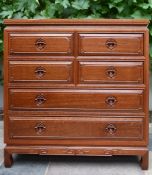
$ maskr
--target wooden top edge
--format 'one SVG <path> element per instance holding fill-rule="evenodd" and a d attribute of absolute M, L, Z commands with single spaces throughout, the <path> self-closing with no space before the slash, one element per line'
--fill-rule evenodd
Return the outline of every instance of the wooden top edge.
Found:
<path fill-rule="evenodd" d="M 81 25 L 85 24 L 90 25 L 147 25 L 149 24 L 149 20 L 147 19 L 5 19 L 4 22 L 4 24 L 9 25 Z"/>

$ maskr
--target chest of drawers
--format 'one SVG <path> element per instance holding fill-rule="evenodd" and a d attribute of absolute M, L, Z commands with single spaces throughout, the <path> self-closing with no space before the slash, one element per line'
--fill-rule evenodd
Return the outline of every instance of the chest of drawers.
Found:
<path fill-rule="evenodd" d="M 17 20 L 5 20 L 6 27 L 4 33 L 4 84 L 5 88 L 4 103 L 5 125 L 5 141 L 6 145 L 4 153 L 5 163 L 6 168 L 12 166 L 12 154 L 76 155 L 91 156 L 135 155 L 139 156 L 142 169 L 148 169 L 148 108 L 149 66 L 148 37 L 147 20 L 77 20 L 66 19 L 38 20 Z"/>

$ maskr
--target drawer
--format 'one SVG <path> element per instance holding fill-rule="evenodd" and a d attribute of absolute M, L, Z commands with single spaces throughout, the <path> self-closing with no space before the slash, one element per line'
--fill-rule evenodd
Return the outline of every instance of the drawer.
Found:
<path fill-rule="evenodd" d="M 10 82 L 46 82 L 46 81 L 50 83 L 72 83 L 73 81 L 73 63 L 69 61 L 10 61 L 9 64 L 9 76 Z"/>
<path fill-rule="evenodd" d="M 10 138 L 25 139 L 80 139 L 95 139 L 126 140 L 142 140 L 143 138 L 143 119 L 141 118 L 93 118 L 95 119 L 89 118 L 52 118 L 43 117 L 46 119 L 39 120 L 36 119 L 32 117 L 31 116 L 30 120 L 25 119 L 21 119 L 15 118 L 16 119 L 11 119 L 9 123 L 9 130 Z"/>
<path fill-rule="evenodd" d="M 143 55 L 143 34 L 102 34 L 98 33 L 94 34 L 88 34 L 82 33 L 80 34 L 79 35 L 79 55 Z"/>
<path fill-rule="evenodd" d="M 113 111 L 117 111 L 119 112 L 123 110 L 137 111 L 143 111 L 143 90 L 75 90 L 70 90 L 66 89 L 60 90 L 56 89 L 52 90 L 46 89 L 11 89 L 9 92 L 9 108 L 15 110 L 20 109 L 24 110 L 33 109 L 37 110 L 42 109 L 48 109 L 48 110 L 52 109 L 63 110 L 63 109 L 70 110 L 87 110 L 85 111 L 94 110 L 107 110 L 107 112 Z"/>
<path fill-rule="evenodd" d="M 143 62 L 92 62 L 80 61 L 79 64 L 79 83 L 82 84 L 92 84 L 111 83 L 123 83 L 134 84 L 143 83 Z"/>
<path fill-rule="evenodd" d="M 26 34 L 22 33 L 11 33 L 9 39 L 10 39 L 9 44 L 9 52 L 11 55 L 16 54 L 40 54 L 61 55 L 72 55 L 73 53 L 73 34 L 69 33 L 27 33 Z"/>

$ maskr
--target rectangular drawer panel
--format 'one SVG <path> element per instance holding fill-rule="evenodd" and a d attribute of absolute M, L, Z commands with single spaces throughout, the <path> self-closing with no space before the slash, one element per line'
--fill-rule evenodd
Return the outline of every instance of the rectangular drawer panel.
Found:
<path fill-rule="evenodd" d="M 36 110 L 43 109 L 68 109 L 87 110 L 87 111 L 91 110 L 95 110 L 120 111 L 124 110 L 139 111 L 143 111 L 143 90 L 65 90 L 67 89 L 59 90 L 55 90 L 23 89 L 11 89 L 9 93 L 10 94 L 9 103 L 10 109 L 38 109 Z"/>
<path fill-rule="evenodd" d="M 44 33 L 30 34 L 18 33 L 13 33 L 15 34 L 10 34 L 10 43 L 9 48 L 10 54 L 46 54 L 65 55 L 72 55 L 73 51 L 73 34 L 69 33 L 51 33 L 53 34 L 47 33 L 48 34 Z"/>
<path fill-rule="evenodd" d="M 69 61 L 10 61 L 9 64 L 9 76 L 10 82 L 26 82 L 24 81 L 33 82 L 45 82 L 47 81 L 51 83 L 72 83 L 73 79 L 73 63 Z"/>
<path fill-rule="evenodd" d="M 79 37 L 79 55 L 143 55 L 143 34 L 100 34 L 96 33 L 98 34 L 80 34 Z"/>
<path fill-rule="evenodd" d="M 143 139 L 143 119 L 141 118 L 93 118 L 95 119 L 89 118 L 54 118 L 49 118 L 43 117 L 46 118 L 41 120 L 39 119 L 33 119 L 32 116 L 30 120 L 24 119 L 11 119 L 9 123 L 10 123 L 9 130 L 10 128 L 10 138 L 15 138 L 48 139 L 70 139 L 68 138 L 75 139 L 106 139 L 119 140 L 117 139 L 124 140 L 139 140 Z"/>
<path fill-rule="evenodd" d="M 79 83 L 82 84 L 91 84 L 110 83 L 143 83 L 143 62 L 92 62 L 80 61 L 79 64 Z"/>

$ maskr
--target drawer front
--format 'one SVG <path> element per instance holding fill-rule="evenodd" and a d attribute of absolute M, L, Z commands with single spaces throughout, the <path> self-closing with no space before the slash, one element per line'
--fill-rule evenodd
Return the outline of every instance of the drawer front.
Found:
<path fill-rule="evenodd" d="M 79 83 L 82 84 L 91 84 L 110 83 L 143 83 L 143 62 L 88 62 L 80 61 L 79 64 Z"/>
<path fill-rule="evenodd" d="M 18 33 L 16 34 L 10 34 L 10 42 L 9 48 L 10 54 L 46 54 L 65 55 L 72 55 L 73 53 L 73 34 L 69 34 L 65 33 L 63 34 L 55 33 L 49 34 L 51 33 L 45 34 L 47 33 L 28 34 Z"/>
<path fill-rule="evenodd" d="M 51 83 L 72 83 L 73 81 L 73 63 L 69 61 L 27 61 L 11 61 L 9 64 L 9 76 L 10 82 L 26 82 L 24 81 L 33 82 L 45 82 L 47 81 Z"/>
<path fill-rule="evenodd" d="M 79 37 L 79 55 L 143 55 L 143 34 L 80 34 Z"/>
<path fill-rule="evenodd" d="M 94 110 L 107 110 L 107 112 L 114 111 L 118 111 L 127 110 L 139 112 L 137 111 L 143 111 L 143 90 L 67 90 L 65 89 L 61 91 L 61 90 L 48 90 L 26 89 L 11 89 L 9 93 L 10 94 L 9 103 L 10 109 L 38 109 L 36 110 L 42 109 L 46 109 L 50 110 L 51 109 L 62 109 L 71 110 L 75 109 L 80 110 L 87 110 L 85 111 Z"/>
<path fill-rule="evenodd" d="M 124 140 L 142 140 L 143 138 L 143 123 L 142 118 L 131 118 L 133 119 L 125 118 L 100 118 L 102 119 L 96 118 L 93 119 L 89 118 L 63 118 L 49 118 L 43 117 L 46 118 L 41 120 L 33 119 L 32 116 L 30 120 L 24 119 L 11 119 L 9 125 L 10 133 L 9 131 L 10 137 L 10 138 L 41 139 L 76 139 L 102 139 L 119 140 L 117 139 Z"/>

